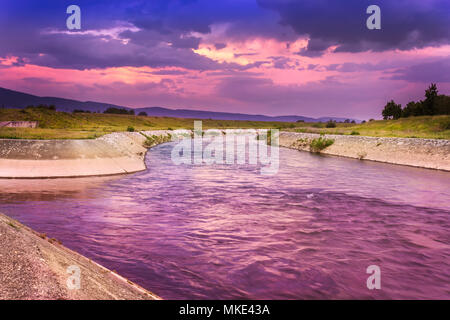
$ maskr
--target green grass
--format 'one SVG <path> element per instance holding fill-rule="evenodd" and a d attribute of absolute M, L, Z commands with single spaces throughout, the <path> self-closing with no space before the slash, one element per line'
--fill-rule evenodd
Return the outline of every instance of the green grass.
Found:
<path fill-rule="evenodd" d="M 34 129 L 30 128 L 0 128 L 0 138 L 17 139 L 93 139 L 112 132 L 151 130 L 193 129 L 194 119 L 190 119 L 163 117 L 156 117 L 125 115 L 86 113 L 75 113 L 57 112 L 49 110 L 33 108 L 25 109 L 0 109 L 0 121 L 39 121 L 39 127 Z M 215 120 L 203 119 L 202 124 L 204 129 L 215 128 L 219 129 L 236 128 L 287 128 L 292 127 L 293 123 L 283 122 L 234 121 L 232 120 Z"/>
<path fill-rule="evenodd" d="M 194 119 L 106 114 L 86 113 L 69 113 L 33 108 L 25 109 L 0 109 L 0 121 L 39 121 L 39 127 L 34 129 L 30 128 L 0 128 L 0 138 L 17 139 L 93 139 L 112 132 L 152 130 L 193 129 Z M 396 120 L 381 120 L 367 122 L 363 124 L 337 123 L 335 128 L 326 128 L 326 123 L 313 123 L 301 122 L 297 123 L 281 122 L 237 121 L 229 120 L 212 120 L 206 119 L 202 120 L 204 129 L 214 128 L 218 129 L 237 128 L 277 128 L 284 131 L 305 132 L 312 133 L 354 135 L 388 137 L 408 137 L 446 139 L 450 139 L 450 116 L 427 116 L 404 118 Z"/>
<path fill-rule="evenodd" d="M 311 133 L 349 135 L 356 135 L 382 137 L 426 138 L 435 139 L 450 139 L 450 116 L 446 115 L 440 116 L 426 116 L 403 118 L 396 120 L 380 120 L 367 122 L 363 124 L 359 124 L 337 123 L 336 128 L 325 128 L 325 123 L 304 123 L 300 126 L 294 129 L 286 129 L 289 131 Z"/>
<path fill-rule="evenodd" d="M 17 230 L 20 229 L 18 227 L 11 222 L 7 222 L 8 225 Z"/>
<path fill-rule="evenodd" d="M 148 148 L 150 148 L 155 145 L 171 141 L 172 136 L 169 134 L 162 136 L 157 136 L 155 135 L 149 136 L 143 133 L 141 133 L 142 135 L 146 137 L 146 141 L 144 142 L 144 146 Z"/>
<path fill-rule="evenodd" d="M 330 139 L 323 137 L 318 137 L 320 138 L 313 139 L 310 143 L 310 150 L 313 152 L 319 152 L 324 149 L 330 146 L 334 143 L 334 139 Z"/>

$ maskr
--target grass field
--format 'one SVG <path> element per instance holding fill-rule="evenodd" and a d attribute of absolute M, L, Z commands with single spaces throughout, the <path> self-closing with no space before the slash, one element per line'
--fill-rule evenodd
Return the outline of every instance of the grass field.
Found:
<path fill-rule="evenodd" d="M 337 123 L 336 128 L 326 128 L 324 123 L 299 123 L 297 128 L 290 128 L 286 131 L 302 132 L 332 134 L 355 135 L 382 137 L 394 137 L 417 138 L 450 139 L 450 116 L 445 115 L 441 116 L 426 116 L 403 118 L 396 120 L 379 120 L 367 122 L 363 124 Z"/>
<path fill-rule="evenodd" d="M 171 129 L 193 129 L 193 119 L 104 114 L 73 113 L 57 112 L 45 109 L 30 108 L 26 109 L 0 109 L 0 121 L 39 121 L 39 127 L 34 129 L 30 128 L 0 128 L 0 138 L 21 139 L 92 139 L 111 132 L 126 131 L 128 127 L 133 127 L 135 131 L 146 130 Z M 221 120 L 203 120 L 203 129 L 214 128 L 220 129 L 231 128 L 277 128 L 281 130 L 330 134 L 339 134 L 393 137 L 408 137 L 446 139 L 450 139 L 450 116 L 423 116 L 419 117 L 402 118 L 398 120 L 384 120 L 372 121 L 362 124 L 338 123 L 336 128 L 326 128 L 324 123 L 302 123 L 243 121 Z"/>
<path fill-rule="evenodd" d="M 165 117 L 155 117 L 124 115 L 88 113 L 73 113 L 57 112 L 45 109 L 31 108 L 26 109 L 0 109 L 0 121 L 39 121 L 39 127 L 34 129 L 30 128 L 0 128 L 0 138 L 21 139 L 92 139 L 108 133 L 115 132 L 126 131 L 128 127 L 133 127 L 135 131 L 166 129 L 193 129 L 194 119 L 173 118 Z M 293 123 L 273 122 L 241 121 L 221 120 L 207 120 L 202 120 L 202 125 L 204 129 L 213 128 L 221 129 L 228 128 L 283 128 L 294 127 Z"/>

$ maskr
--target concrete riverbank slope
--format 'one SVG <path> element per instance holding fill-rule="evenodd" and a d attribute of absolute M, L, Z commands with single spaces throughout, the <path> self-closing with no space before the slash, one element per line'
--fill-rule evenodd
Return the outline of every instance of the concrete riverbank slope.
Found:
<path fill-rule="evenodd" d="M 88 140 L 26 140 L 0 139 L 0 178 L 47 178 L 70 177 L 96 176 L 120 174 L 142 171 L 146 169 L 144 159 L 147 150 L 144 146 L 146 138 L 143 134 L 136 132 L 111 133 L 96 139 Z M 152 135 L 164 135 L 167 131 L 146 131 L 145 134 Z"/>
<path fill-rule="evenodd" d="M 334 143 L 319 152 L 325 154 L 360 159 L 403 165 L 450 171 L 450 140 L 407 138 L 394 138 L 340 135 L 326 135 L 322 138 L 333 139 Z M 311 151 L 310 145 L 313 140 L 322 137 L 318 134 L 285 132 L 280 132 L 280 146 L 305 151 Z"/>
<path fill-rule="evenodd" d="M 145 155 L 148 147 L 167 141 L 166 139 L 155 139 L 155 137 L 167 137 L 173 131 L 156 131 L 114 133 L 90 140 L 28 140 L 0 139 L 0 178 L 52 178 L 98 176 L 131 173 L 145 170 Z M 390 138 L 343 135 L 326 135 L 325 138 L 334 140 L 332 144 L 319 152 L 325 154 L 404 165 L 450 171 L 450 140 L 403 138 Z M 319 138 L 320 134 L 285 132 L 280 132 L 280 146 L 305 151 L 311 151 L 310 144 L 313 140 Z M 190 138 L 191 131 L 185 131 Z"/>
<path fill-rule="evenodd" d="M 152 300 L 161 298 L 142 288 L 128 280 L 94 262 L 66 248 L 54 239 L 48 239 L 44 234 L 39 234 L 15 220 L 0 213 L 0 264 L 0 299 L 15 300 L 59 300 L 63 299 L 102 300 L 119 299 L 136 300 L 147 299 Z M 70 275 L 67 270 L 71 266 L 77 266 L 80 271 L 80 285 L 79 289 L 67 285 Z"/>

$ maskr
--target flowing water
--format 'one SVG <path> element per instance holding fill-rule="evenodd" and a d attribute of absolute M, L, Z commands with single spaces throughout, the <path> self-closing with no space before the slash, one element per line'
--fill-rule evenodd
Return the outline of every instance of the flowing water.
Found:
<path fill-rule="evenodd" d="M 280 148 L 280 172 L 272 176 L 262 176 L 257 165 L 174 165 L 170 158 L 173 142 L 155 147 L 147 153 L 147 171 L 125 176 L 98 178 L 38 180 L 0 180 L 0 211 L 49 236 L 62 241 L 64 245 L 98 262 L 167 299 L 320 299 L 363 298 L 450 298 L 450 173 L 334 157 L 327 157 Z M 375 264 L 381 269 L 381 290 L 368 290 L 366 268 Z"/>

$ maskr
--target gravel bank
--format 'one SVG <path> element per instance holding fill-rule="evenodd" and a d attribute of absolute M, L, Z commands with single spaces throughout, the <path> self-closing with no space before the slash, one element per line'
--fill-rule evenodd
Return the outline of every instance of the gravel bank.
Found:
<path fill-rule="evenodd" d="M 324 154 L 389 163 L 403 165 L 450 171 L 450 140 L 407 138 L 391 138 L 341 135 L 325 135 L 324 138 L 333 139 L 334 143 L 320 152 Z M 319 134 L 302 133 L 284 132 L 280 132 L 280 146 L 305 151 L 310 151 L 309 143 L 314 139 L 320 138 Z"/>
<path fill-rule="evenodd" d="M 98 300 L 123 299 L 136 300 L 147 299 L 152 300 L 161 298 L 94 262 L 66 248 L 53 239 L 48 239 L 45 235 L 39 234 L 15 220 L 0 213 L 0 274 L 0 299 L 16 300 L 43 299 L 47 300 L 76 299 L 89 300 L 94 299 Z M 67 268 L 73 265 L 78 266 L 81 271 L 81 284 L 80 289 L 68 289 L 67 280 L 70 276 L 67 272 Z"/>

